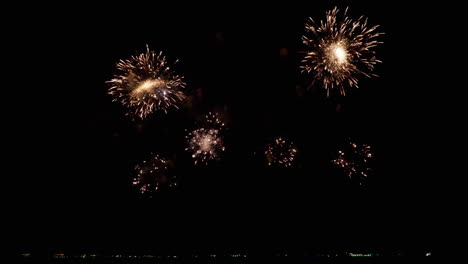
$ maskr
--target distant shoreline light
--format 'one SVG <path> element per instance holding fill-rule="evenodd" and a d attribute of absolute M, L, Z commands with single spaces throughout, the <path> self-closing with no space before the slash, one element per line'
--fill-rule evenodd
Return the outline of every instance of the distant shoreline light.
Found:
<path fill-rule="evenodd" d="M 349 253 L 349 256 L 354 257 L 367 257 L 378 256 L 378 254 L 374 254 L 376 255 L 372 254 L 368 253 L 369 254 L 363 254 Z"/>

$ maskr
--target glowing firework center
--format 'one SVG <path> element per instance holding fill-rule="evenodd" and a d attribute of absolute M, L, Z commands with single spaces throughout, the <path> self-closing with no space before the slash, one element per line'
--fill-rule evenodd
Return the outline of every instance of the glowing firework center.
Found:
<path fill-rule="evenodd" d="M 163 81 L 158 79 L 154 80 L 150 79 L 142 82 L 131 91 L 130 96 L 133 99 L 137 99 L 147 95 L 151 96 L 156 93 L 158 93 L 162 95 L 160 96 L 164 96 L 167 94 L 166 90 L 167 86 L 166 82 Z"/>
<path fill-rule="evenodd" d="M 329 45 L 327 52 L 328 58 L 335 66 L 343 66 L 343 64 L 347 63 L 348 59 L 348 54 L 346 50 L 346 46 L 340 42 L 339 42 Z"/>
<path fill-rule="evenodd" d="M 143 82 L 137 87 L 135 89 L 132 93 L 136 93 L 151 92 L 157 89 L 161 89 L 166 86 L 164 81 L 159 80 L 151 80 L 151 79 Z"/>
<path fill-rule="evenodd" d="M 215 145 L 216 143 L 216 138 L 211 135 L 216 133 L 217 132 L 212 129 L 210 129 L 207 134 L 202 136 L 199 143 L 200 144 L 199 148 L 200 147 L 199 151 L 208 152 L 212 151 L 212 145 Z"/>

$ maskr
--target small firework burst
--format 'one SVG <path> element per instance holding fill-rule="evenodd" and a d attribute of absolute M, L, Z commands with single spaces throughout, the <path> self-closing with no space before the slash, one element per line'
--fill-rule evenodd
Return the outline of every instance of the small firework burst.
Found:
<path fill-rule="evenodd" d="M 359 145 L 358 143 L 350 142 L 346 149 L 347 150 L 339 150 L 338 155 L 336 159 L 332 160 L 332 163 L 341 168 L 344 172 L 349 178 L 357 181 L 361 186 L 365 178 L 367 178 L 372 170 L 369 165 L 369 161 L 373 156 L 370 146 L 366 144 Z"/>
<path fill-rule="evenodd" d="M 133 180 L 132 184 L 138 189 L 140 193 L 144 194 L 153 192 L 162 189 L 169 189 L 173 188 L 177 186 L 176 177 L 170 174 L 168 163 L 169 163 L 167 159 L 162 158 L 158 155 L 151 155 L 150 160 L 144 160 L 142 163 L 135 166 L 136 176 Z"/>
<path fill-rule="evenodd" d="M 187 138 L 189 146 L 185 149 L 192 152 L 193 152 L 192 156 L 195 160 L 195 165 L 199 162 L 207 164 L 206 163 L 210 160 L 220 159 L 219 158 L 220 153 L 224 151 L 225 149 L 223 141 L 220 136 L 220 131 L 216 129 L 210 129 L 200 128 L 193 131 L 187 135 Z"/>
<path fill-rule="evenodd" d="M 290 142 L 278 136 L 273 143 L 267 145 L 265 153 L 266 161 L 269 166 L 275 165 L 287 167 L 291 166 L 295 158 L 297 153 L 297 149 L 292 142 Z"/>
<path fill-rule="evenodd" d="M 205 126 L 211 128 L 222 130 L 224 129 L 225 125 L 222 120 L 219 114 L 218 113 L 214 113 L 210 112 L 205 116 L 204 120 Z"/>
<path fill-rule="evenodd" d="M 210 113 L 205 116 L 204 125 L 205 127 L 196 129 L 188 134 L 186 138 L 188 142 L 188 146 L 185 150 L 192 152 L 192 158 L 194 158 L 195 164 L 202 163 L 207 164 L 209 160 L 215 160 L 219 159 L 220 155 L 225 149 L 224 143 L 221 136 L 222 131 L 224 128 L 224 124 L 221 120 L 217 114 Z"/>
<path fill-rule="evenodd" d="M 150 114 L 159 110 L 166 112 L 168 108 L 172 107 L 179 108 L 179 105 L 184 101 L 186 97 L 183 91 L 186 85 L 182 76 L 176 75 L 168 63 L 166 57 L 151 50 L 147 47 L 146 52 L 126 60 L 120 60 L 117 65 L 118 74 L 114 75 L 113 79 L 107 82 L 110 86 L 108 93 L 114 97 L 114 101 L 119 101 L 128 108 L 127 115 L 144 119 Z"/>
<path fill-rule="evenodd" d="M 303 71 L 314 75 L 311 86 L 318 82 L 326 89 L 328 97 L 332 90 L 338 89 L 341 95 L 346 95 L 346 90 L 351 87 L 358 87 L 358 76 L 372 77 L 377 75 L 370 73 L 373 71 L 375 64 L 382 61 L 376 60 L 374 47 L 382 42 L 376 40 L 379 36 L 383 34 L 376 31 L 378 26 L 369 27 L 367 24 L 367 18 L 361 17 L 355 21 L 347 16 L 347 8 L 345 11 L 343 17 L 338 17 L 339 11 L 336 7 L 326 13 L 326 21 L 321 21 L 318 25 L 311 17 L 305 27 L 307 33 L 302 38 L 303 42 L 309 49 L 301 67 Z"/>

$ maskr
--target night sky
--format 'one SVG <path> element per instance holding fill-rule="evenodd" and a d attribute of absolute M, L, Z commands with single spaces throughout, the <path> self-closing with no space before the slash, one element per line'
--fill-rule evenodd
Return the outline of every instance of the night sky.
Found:
<path fill-rule="evenodd" d="M 15 149 L 12 176 L 18 187 L 12 187 L 13 207 L 14 246 L 26 250 L 139 250 L 246 249 L 370 247 L 385 248 L 427 247 L 431 245 L 434 233 L 431 209 L 436 198 L 430 164 L 434 164 L 435 148 L 428 146 L 433 138 L 427 131 L 433 126 L 435 84 L 414 71 L 415 65 L 424 66 L 419 54 L 412 54 L 425 36 L 425 30 L 416 30 L 423 23 L 412 16 L 415 8 L 392 2 L 330 1 L 308 4 L 277 3 L 269 7 L 234 6 L 218 4 L 188 8 L 133 4 L 102 9 L 80 6 L 63 7 L 61 12 L 52 9 L 29 16 L 30 23 L 15 38 L 30 55 L 30 74 L 25 75 L 30 90 L 17 91 L 23 98 L 12 118 Z M 348 4 L 350 17 L 368 16 L 370 25 L 380 24 L 383 44 L 376 48 L 378 58 L 384 62 L 375 69 L 378 78 L 360 79 L 359 88 L 351 91 L 347 97 L 327 98 L 323 89 L 305 90 L 308 80 L 299 67 L 305 48 L 301 40 L 307 18 L 323 19 L 325 12 L 336 5 L 343 10 Z M 175 70 L 186 78 L 189 104 L 179 110 L 171 109 L 167 115 L 159 112 L 144 121 L 133 122 L 124 115 L 125 109 L 108 95 L 106 83 L 115 72 L 115 63 L 145 50 L 147 43 L 152 50 L 164 52 L 170 61 L 180 60 Z M 228 130 L 225 136 L 226 150 L 220 161 L 204 166 L 195 166 L 186 148 L 186 129 L 192 130 L 208 111 L 222 112 Z M 131 185 L 135 165 L 152 152 L 173 159 L 180 187 L 171 192 L 161 192 L 150 199 L 142 197 Z M 346 175 L 329 162 L 348 138 L 371 145 L 374 153 L 374 172 L 364 188 L 349 183 Z M 277 136 L 284 136 L 298 145 L 299 154 L 293 168 L 266 168 L 263 153 L 265 144 Z"/>

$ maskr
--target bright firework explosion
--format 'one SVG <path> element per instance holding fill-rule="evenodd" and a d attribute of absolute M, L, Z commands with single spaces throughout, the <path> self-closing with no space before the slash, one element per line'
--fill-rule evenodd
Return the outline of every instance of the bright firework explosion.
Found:
<path fill-rule="evenodd" d="M 323 87 L 327 90 L 327 96 L 330 96 L 330 90 L 339 89 L 340 94 L 346 95 L 346 89 L 353 86 L 358 87 L 358 78 L 361 74 L 367 77 L 378 76 L 369 72 L 373 71 L 375 64 L 382 61 L 376 60 L 374 48 L 377 44 L 382 43 L 375 39 L 384 33 L 375 32 L 378 26 L 368 27 L 367 22 L 367 18 L 361 16 L 358 20 L 353 20 L 347 17 L 347 8 L 342 18 L 338 16 L 339 10 L 335 7 L 334 9 L 326 12 L 326 21 L 320 21 L 319 26 L 311 17 L 305 27 L 310 34 L 302 37 L 303 43 L 308 46 L 309 50 L 303 61 L 304 65 L 300 67 L 306 72 L 315 74 L 311 86 L 317 81 L 323 83 Z"/>
<path fill-rule="evenodd" d="M 162 158 L 157 155 L 151 155 L 150 160 L 145 160 L 140 164 L 136 165 L 135 168 L 137 174 L 133 181 L 133 185 L 139 189 L 140 193 L 150 193 L 157 190 L 162 189 L 169 189 L 177 186 L 176 177 L 169 173 L 168 161 Z"/>
<path fill-rule="evenodd" d="M 360 185 L 362 185 L 363 180 L 367 178 L 369 174 L 372 170 L 369 166 L 369 161 L 373 155 L 370 149 L 370 145 L 364 144 L 360 145 L 352 142 L 350 142 L 345 151 L 341 150 L 338 151 L 338 157 L 331 162 L 340 167 L 350 179 L 353 179 L 359 182 Z"/>
<path fill-rule="evenodd" d="M 109 81 L 110 87 L 108 93 L 115 97 L 113 101 L 119 101 L 129 109 L 127 114 L 133 117 L 137 116 L 141 119 L 145 119 L 150 114 L 159 110 L 166 112 L 168 108 L 172 106 L 176 108 L 183 102 L 186 97 L 182 90 L 186 85 L 181 76 L 175 74 L 173 70 L 169 66 L 165 56 L 161 52 L 157 55 L 154 51 L 150 51 L 148 45 L 146 52 L 137 56 L 133 56 L 129 59 L 125 60 L 120 60 L 117 64 L 118 73 Z"/>
<path fill-rule="evenodd" d="M 274 165 L 282 166 L 287 167 L 291 166 L 294 159 L 297 153 L 297 150 L 293 143 L 286 140 L 278 136 L 272 144 L 268 144 L 265 153 L 266 161 L 269 166 Z"/>
<path fill-rule="evenodd" d="M 192 156 L 195 160 L 195 165 L 199 162 L 206 164 L 210 160 L 214 160 L 219 159 L 220 154 L 225 150 L 224 143 L 221 137 L 222 130 L 224 129 L 224 124 L 219 118 L 217 114 L 208 113 L 205 118 L 205 127 L 196 129 L 188 134 L 186 137 L 188 142 L 188 146 L 185 150 L 192 152 Z"/>

